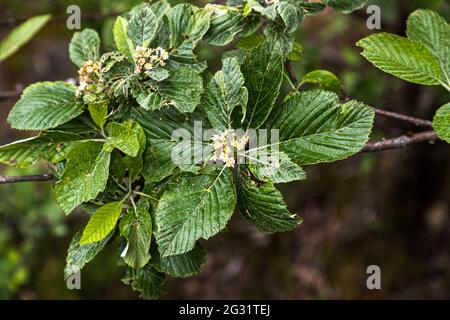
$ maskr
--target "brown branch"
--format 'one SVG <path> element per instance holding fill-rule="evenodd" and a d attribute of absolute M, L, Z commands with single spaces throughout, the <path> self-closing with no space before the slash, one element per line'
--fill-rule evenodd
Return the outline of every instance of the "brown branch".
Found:
<path fill-rule="evenodd" d="M 20 97 L 22 90 L 17 90 L 13 91 L 6 91 L 0 92 L 0 101 L 8 100 L 12 99 L 16 99 L 16 98 Z"/>
<path fill-rule="evenodd" d="M 296 88 L 298 88 L 299 83 L 297 78 L 293 70 L 293 68 L 290 61 L 289 60 L 285 60 L 284 63 L 285 68 L 287 72 L 287 74 L 292 83 L 295 87 Z"/>
<path fill-rule="evenodd" d="M 96 21 L 100 21 L 105 19 L 119 15 L 116 11 L 112 13 L 105 14 L 97 13 L 90 13 L 82 14 L 81 17 L 82 20 Z M 11 17 L 0 21 L 0 27 L 11 27 L 19 24 L 24 22 L 30 18 L 22 17 Z M 70 14 L 60 15 L 54 16 L 50 19 L 50 23 L 58 23 L 66 21 Z"/>
<path fill-rule="evenodd" d="M 432 121 L 422 119 L 404 115 L 393 112 L 387 111 L 380 109 L 372 107 L 376 114 L 378 115 L 387 117 L 398 120 L 411 123 L 417 126 L 432 128 Z"/>
<path fill-rule="evenodd" d="M 32 182 L 47 181 L 51 181 L 53 180 L 53 176 L 49 174 L 45 174 L 41 175 L 21 176 L 0 176 L 0 184 L 8 184 L 22 182 Z"/>
<path fill-rule="evenodd" d="M 413 117 L 393 112 L 387 111 L 373 107 L 372 108 L 376 114 L 382 116 L 402 121 L 414 124 L 414 125 L 428 128 L 433 129 L 431 121 Z M 298 84 L 299 82 L 294 72 L 290 61 L 285 59 L 284 65 L 289 78 L 296 88 L 298 88 Z"/>
<path fill-rule="evenodd" d="M 426 132 L 415 133 L 398 137 L 374 142 L 370 142 L 365 145 L 361 151 L 361 153 L 376 152 L 397 149 L 401 149 L 406 148 L 413 145 L 421 143 L 434 143 L 438 139 L 435 131 L 424 131 Z"/>
<path fill-rule="evenodd" d="M 397 149 L 402 149 L 416 144 L 428 142 L 429 143 L 434 143 L 438 139 L 435 131 L 425 131 L 427 132 L 416 133 L 408 135 L 404 135 L 399 137 L 374 142 L 370 142 L 366 144 L 363 148 L 360 153 L 380 152 L 383 151 Z M 53 180 L 53 176 L 49 174 L 42 174 L 44 175 L 20 176 L 0 176 L 0 184 L 8 184 L 22 182 L 28 182 L 51 181 Z"/>

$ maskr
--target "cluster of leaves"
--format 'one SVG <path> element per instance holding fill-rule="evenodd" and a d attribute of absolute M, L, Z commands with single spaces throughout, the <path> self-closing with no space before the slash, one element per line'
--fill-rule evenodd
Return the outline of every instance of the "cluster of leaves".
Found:
<path fill-rule="evenodd" d="M 164 289 L 164 276 L 186 277 L 199 273 L 206 256 L 198 241 L 212 237 L 224 229 L 237 207 L 244 218 L 264 232 L 271 233 L 291 230 L 301 223 L 301 218 L 290 212 L 275 185 L 307 178 L 302 166 L 341 160 L 360 151 L 368 139 L 372 128 L 374 111 L 356 100 L 341 104 L 336 93 L 322 90 L 301 91 L 288 94 L 281 106 L 277 103 L 284 72 L 283 61 L 290 56 L 295 45 L 289 35 L 307 15 L 318 12 L 325 5 L 303 1 L 231 1 L 229 6 L 209 5 L 201 9 L 189 4 L 180 4 L 172 7 L 165 1 L 142 4 L 116 19 L 113 30 L 115 47 L 113 51 L 100 54 L 100 38 L 94 30 L 88 29 L 74 34 L 69 50 L 70 58 L 79 68 L 84 84 L 78 87 L 61 81 L 36 83 L 28 87 L 9 115 L 8 121 L 15 129 L 41 131 L 38 136 L 0 147 L 0 162 L 21 167 L 29 166 L 42 159 L 53 164 L 56 179 L 55 196 L 62 209 L 68 214 L 81 204 L 90 217 L 88 224 L 75 235 L 69 247 L 65 272 L 66 278 L 77 272 L 115 238 L 119 238 L 118 263 L 126 268 L 125 282 L 141 293 L 144 298 L 157 298 Z M 173 131 L 182 128 L 195 137 L 194 121 L 201 121 L 203 127 L 223 131 L 237 128 L 279 130 L 279 143 L 257 147 L 277 150 L 280 161 L 277 167 L 256 158 L 256 163 L 248 161 L 255 150 L 248 148 L 241 152 L 247 162 L 230 167 L 209 162 L 186 165 L 175 164 L 170 157 L 177 142 L 172 139 Z M 198 62 L 193 50 L 201 40 L 214 45 L 227 45 L 236 35 L 248 38 L 240 44 L 244 57 L 224 56 L 221 70 L 211 76 L 206 70 L 206 62 Z M 323 2 L 347 12 L 360 7 L 365 1 L 332 0 Z M 154 57 L 135 55 L 143 48 L 168 54 Z M 200 153 L 212 153 L 211 144 L 205 143 Z M 150 63 L 147 68 L 137 70 L 136 65 Z M 260 27 L 262 19 L 269 21 Z"/>
<path fill-rule="evenodd" d="M 361 40 L 356 44 L 364 49 L 362 55 L 377 67 L 385 72 L 389 73 L 402 79 L 413 83 L 430 86 L 442 86 L 450 92 L 450 26 L 445 19 L 434 11 L 421 9 L 412 13 L 409 17 L 407 23 L 406 37 L 388 33 L 377 33 Z M 450 102 L 438 109 L 433 120 L 433 126 L 439 138 L 450 143 Z"/>

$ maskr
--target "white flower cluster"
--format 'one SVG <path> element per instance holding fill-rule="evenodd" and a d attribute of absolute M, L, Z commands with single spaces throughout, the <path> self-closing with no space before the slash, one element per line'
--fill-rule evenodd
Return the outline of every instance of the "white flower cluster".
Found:
<path fill-rule="evenodd" d="M 156 65 L 164 66 L 166 65 L 165 61 L 169 59 L 169 53 L 164 49 L 158 46 L 156 49 L 143 47 L 138 45 L 133 56 L 133 57 L 136 62 L 135 69 L 135 73 L 141 73 L 144 69 L 145 71 L 152 70 Z"/>
<path fill-rule="evenodd" d="M 245 134 L 239 137 L 234 129 L 229 129 L 220 134 L 215 134 L 212 138 L 214 150 L 214 156 L 210 159 L 215 162 L 219 160 L 224 162 L 226 167 L 233 167 L 236 163 L 235 154 L 235 150 L 240 151 L 245 150 L 245 147 L 249 140 L 249 136 Z"/>
<path fill-rule="evenodd" d="M 279 2 L 279 0 L 265 0 L 265 3 L 268 5 L 278 4 Z"/>
<path fill-rule="evenodd" d="M 101 65 L 99 61 L 92 62 L 94 61 L 89 60 L 78 70 L 79 78 L 79 85 L 77 89 L 76 94 L 78 97 L 85 93 L 89 86 L 90 86 L 98 81 L 101 75 Z"/>

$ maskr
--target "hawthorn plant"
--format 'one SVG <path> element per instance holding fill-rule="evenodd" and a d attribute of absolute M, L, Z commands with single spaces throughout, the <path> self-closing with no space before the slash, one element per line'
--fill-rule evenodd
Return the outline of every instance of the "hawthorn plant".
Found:
<path fill-rule="evenodd" d="M 230 0 L 225 5 L 209 4 L 202 9 L 187 3 L 171 7 L 165 0 L 142 4 L 116 18 L 113 29 L 115 49 L 101 54 L 99 34 L 90 28 L 75 33 L 69 47 L 70 58 L 79 69 L 79 81 L 76 85 L 61 81 L 35 83 L 26 88 L 7 119 L 13 128 L 40 132 L 37 136 L 0 147 L 0 162 L 23 168 L 43 160 L 51 164 L 57 202 L 68 215 L 80 205 L 90 217 L 88 224 L 74 236 L 68 250 L 65 278 L 77 273 L 109 243 L 118 238 L 118 263 L 126 269 L 123 281 L 147 299 L 158 298 L 165 289 L 165 276 L 188 277 L 199 273 L 207 255 L 198 240 L 207 239 L 224 230 L 237 207 L 243 217 L 263 232 L 272 233 L 292 230 L 303 222 L 300 217 L 289 211 L 276 184 L 306 179 L 305 166 L 341 160 L 361 151 L 369 139 L 375 115 L 374 109 L 358 101 L 341 102 L 339 96 L 340 82 L 331 72 L 320 70 L 309 73 L 297 84 L 288 61 L 301 59 L 301 45 L 295 42 L 292 34 L 303 20 L 318 13 L 328 5 L 345 14 L 363 7 L 365 0 L 325 0 L 318 2 L 291 0 Z M 376 34 L 357 43 L 365 50 L 363 55 L 381 69 L 415 83 L 449 86 L 449 25 L 432 11 L 417 11 L 408 21 L 408 39 L 386 34 Z M 237 49 L 224 53 L 221 70 L 211 74 L 205 61 L 198 61 L 194 51 L 200 40 L 217 47 L 228 45 L 238 37 Z M 179 142 L 174 135 L 179 129 L 188 134 L 200 147 L 182 156 L 184 161 L 174 161 L 173 156 Z M 450 141 L 450 108 L 448 104 L 437 112 L 435 126 L 440 138 Z M 264 145 L 249 143 L 251 129 L 268 133 L 270 142 Z M 196 126 L 200 123 L 202 128 L 216 131 L 207 139 L 196 140 Z M 279 100 L 280 88 L 285 78 L 290 81 L 294 91 Z M 258 157 L 261 148 L 277 155 L 277 163 Z M 319 89 L 299 90 L 304 83 L 317 84 Z M 207 161 L 194 161 L 198 157 Z"/>

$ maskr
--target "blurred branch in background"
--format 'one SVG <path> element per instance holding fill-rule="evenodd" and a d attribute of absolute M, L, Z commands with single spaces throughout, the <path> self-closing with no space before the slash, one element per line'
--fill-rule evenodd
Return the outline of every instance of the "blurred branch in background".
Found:
<path fill-rule="evenodd" d="M 47 181 L 51 181 L 53 178 L 51 174 L 43 174 L 41 175 L 20 176 L 0 176 L 0 184 L 5 184 L 23 182 L 32 182 Z"/>
<path fill-rule="evenodd" d="M 108 18 L 117 16 L 120 13 L 114 12 L 105 14 L 99 13 L 90 13 L 82 14 L 81 17 L 82 20 L 96 21 L 100 21 Z M 22 17 L 11 17 L 0 21 L 0 28 L 12 27 L 28 20 L 30 18 Z M 48 21 L 51 23 L 59 23 L 63 21 L 66 21 L 70 14 L 65 14 L 63 15 L 54 16 Z"/>

